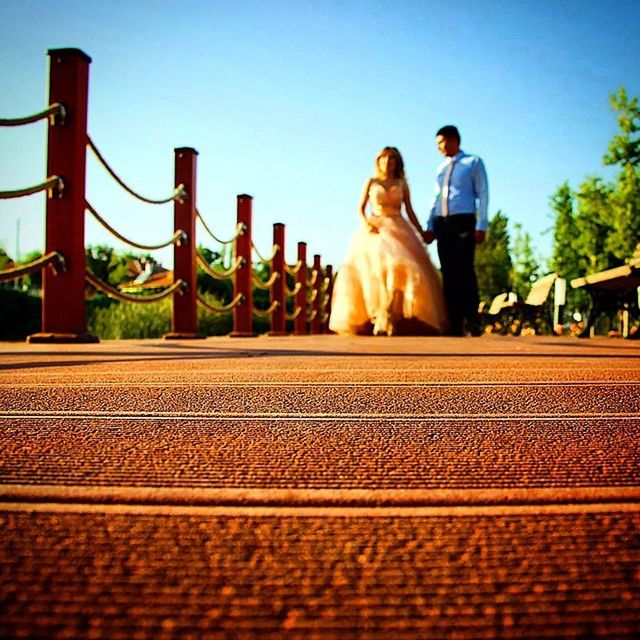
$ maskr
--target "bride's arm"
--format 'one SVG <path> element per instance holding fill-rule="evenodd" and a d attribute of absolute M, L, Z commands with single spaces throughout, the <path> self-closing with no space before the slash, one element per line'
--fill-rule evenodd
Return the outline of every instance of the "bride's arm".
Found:
<path fill-rule="evenodd" d="M 421 236 L 423 230 L 412 207 L 410 195 L 410 190 L 408 185 L 405 181 L 404 186 L 404 194 L 403 199 L 407 216 L 418 232 Z"/>
<path fill-rule="evenodd" d="M 360 199 L 359 206 L 359 215 L 363 220 L 370 230 L 375 230 L 375 226 L 371 222 L 369 218 L 366 213 L 366 210 L 369 199 L 369 190 L 371 185 L 372 179 L 368 178 L 365 182 L 363 188 Z"/>

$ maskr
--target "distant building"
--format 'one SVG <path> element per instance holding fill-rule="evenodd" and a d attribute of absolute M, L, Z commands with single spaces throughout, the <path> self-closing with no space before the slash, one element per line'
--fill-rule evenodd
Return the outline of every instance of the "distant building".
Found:
<path fill-rule="evenodd" d="M 134 278 L 130 281 L 119 285 L 118 287 L 121 292 L 131 294 L 158 290 L 162 290 L 173 284 L 173 271 L 167 270 L 158 263 L 153 260 L 142 257 L 143 258 L 132 260 L 127 266 L 127 271 Z"/>

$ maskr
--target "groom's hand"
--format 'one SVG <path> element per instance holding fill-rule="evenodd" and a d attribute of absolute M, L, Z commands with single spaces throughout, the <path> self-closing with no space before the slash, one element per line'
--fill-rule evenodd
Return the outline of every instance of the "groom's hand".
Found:
<path fill-rule="evenodd" d="M 435 234 L 433 231 L 425 230 L 427 231 L 423 231 L 422 235 L 425 242 L 425 243 L 429 244 L 433 242 L 435 239 Z"/>
<path fill-rule="evenodd" d="M 486 232 L 484 231 L 476 230 L 475 235 L 475 243 L 479 245 L 480 244 L 481 244 L 485 241 L 486 237 Z"/>

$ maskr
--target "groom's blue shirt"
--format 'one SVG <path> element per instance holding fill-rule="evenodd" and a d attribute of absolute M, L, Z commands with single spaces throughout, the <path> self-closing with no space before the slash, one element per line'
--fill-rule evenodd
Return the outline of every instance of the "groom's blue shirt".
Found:
<path fill-rule="evenodd" d="M 477 217 L 476 230 L 486 231 L 488 224 L 488 181 L 483 162 L 479 157 L 460 151 L 453 159 L 455 163 L 450 178 L 448 204 L 448 215 L 475 213 Z M 438 166 L 434 197 L 426 230 L 434 231 L 435 219 L 441 215 L 441 193 L 446 170 L 452 160 L 448 158 Z"/>

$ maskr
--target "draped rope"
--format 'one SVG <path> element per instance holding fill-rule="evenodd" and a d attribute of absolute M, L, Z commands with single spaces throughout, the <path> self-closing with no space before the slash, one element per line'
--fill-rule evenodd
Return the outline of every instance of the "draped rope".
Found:
<path fill-rule="evenodd" d="M 322 288 L 323 291 L 326 291 L 329 287 L 331 283 L 331 278 L 327 277 L 325 277 L 323 281 Z"/>
<path fill-rule="evenodd" d="M 262 256 L 258 250 L 256 245 L 252 241 L 252 247 L 258 257 L 259 261 L 266 265 L 271 264 L 277 252 L 280 248 L 279 245 L 275 244 L 272 246 L 273 252 L 270 258 L 267 259 Z"/>
<path fill-rule="evenodd" d="M 286 313 L 285 315 L 287 320 L 295 320 L 301 312 L 302 311 L 302 307 L 298 306 L 293 313 Z"/>
<path fill-rule="evenodd" d="M 308 295 L 307 298 L 307 302 L 310 303 L 314 302 L 318 294 L 318 291 L 314 289 L 309 297 Z"/>
<path fill-rule="evenodd" d="M 223 280 L 227 279 L 237 271 L 237 270 L 244 262 L 243 258 L 237 257 L 234 265 L 229 269 L 221 271 L 217 271 L 213 270 L 203 257 L 199 254 L 196 254 L 196 259 L 201 268 L 211 277 L 218 280 Z"/>
<path fill-rule="evenodd" d="M 92 205 L 87 201 L 84 202 L 87 209 L 96 219 L 101 224 L 116 237 L 127 244 L 140 249 L 147 250 L 157 250 L 168 246 L 172 244 L 176 244 L 179 246 L 187 240 L 187 233 L 183 230 L 177 230 L 169 241 L 156 245 L 145 245 L 137 243 L 127 238 L 119 233 L 100 216 Z"/>
<path fill-rule="evenodd" d="M 0 271 L 0 282 L 10 281 L 30 274 L 41 270 L 48 265 L 51 265 L 57 275 L 59 270 L 65 270 L 65 261 L 63 255 L 55 251 L 47 254 L 37 259 L 25 264 Z"/>
<path fill-rule="evenodd" d="M 243 302 L 244 296 L 242 293 L 238 293 L 230 303 L 221 307 L 217 307 L 212 305 L 206 302 L 199 294 L 197 298 L 198 302 L 208 310 L 213 313 L 223 313 L 227 312 L 231 310 Z"/>
<path fill-rule="evenodd" d="M 287 296 L 292 297 L 296 295 L 300 290 L 302 285 L 298 281 L 293 289 L 289 289 L 289 287 L 285 285 L 285 291 L 287 295 Z"/>
<path fill-rule="evenodd" d="M 253 310 L 254 315 L 259 317 L 266 318 L 270 316 L 281 304 L 277 301 L 273 301 L 267 310 L 262 310 L 255 308 Z"/>
<path fill-rule="evenodd" d="M 286 272 L 291 275 L 294 276 L 297 274 L 300 269 L 302 265 L 302 261 L 298 260 L 296 264 L 292 267 L 285 263 L 284 267 Z"/>
<path fill-rule="evenodd" d="M 317 315 L 318 311 L 317 310 L 313 310 L 312 312 L 308 314 L 307 319 L 310 321 L 314 320 Z"/>
<path fill-rule="evenodd" d="M 116 181 L 120 186 L 133 196 L 142 201 L 151 204 L 164 204 L 174 200 L 183 201 L 187 196 L 183 183 L 177 186 L 170 197 L 160 200 L 154 200 L 142 196 L 126 185 L 124 182 L 109 165 L 99 151 L 89 136 L 87 134 L 87 144 L 107 171 Z"/>
<path fill-rule="evenodd" d="M 313 269 L 312 273 L 312 277 L 306 281 L 308 286 L 312 286 L 316 283 L 318 276 L 318 271 Z"/>
<path fill-rule="evenodd" d="M 235 232 L 234 236 L 230 239 L 225 241 L 218 238 L 210 229 L 197 209 L 195 210 L 196 216 L 200 221 L 207 232 L 215 241 L 223 245 L 227 245 L 233 242 L 241 235 L 245 233 L 247 226 L 243 223 L 237 223 Z"/>
<path fill-rule="evenodd" d="M 23 117 L 7 119 L 0 119 L 0 126 L 10 127 L 13 126 L 19 126 L 32 123 L 47 118 L 51 118 L 51 124 L 56 124 L 55 116 L 59 116 L 58 124 L 63 124 L 66 116 L 66 111 L 63 105 L 59 103 L 54 103 L 46 109 L 35 114 Z"/>
<path fill-rule="evenodd" d="M 116 289 L 98 279 L 94 274 L 87 272 L 85 275 L 85 280 L 94 287 L 111 297 L 124 302 L 137 303 L 147 303 L 156 302 L 165 298 L 177 291 L 182 294 L 186 287 L 186 283 L 180 279 L 166 289 L 159 293 L 146 296 L 132 296 L 123 294 Z"/>
<path fill-rule="evenodd" d="M 0 199 L 8 199 L 26 196 L 46 190 L 49 192 L 47 197 L 53 197 L 54 194 L 61 198 L 64 187 L 64 181 L 58 176 L 51 176 L 44 182 L 38 185 L 21 189 L 10 191 L 0 191 Z"/>
<path fill-rule="evenodd" d="M 274 272 L 267 281 L 264 282 L 254 275 L 253 274 L 252 280 L 254 285 L 258 288 L 264 290 L 268 290 L 272 285 L 280 276 L 280 273 Z"/>

